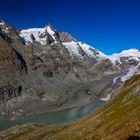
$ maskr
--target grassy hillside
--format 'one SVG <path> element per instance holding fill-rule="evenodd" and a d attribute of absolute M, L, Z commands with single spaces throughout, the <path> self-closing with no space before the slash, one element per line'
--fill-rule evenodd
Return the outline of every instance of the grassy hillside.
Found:
<path fill-rule="evenodd" d="M 130 136 L 140 136 L 140 75 L 138 75 L 134 76 L 125 82 L 120 88 L 115 91 L 114 99 L 106 106 L 100 109 L 98 109 L 94 112 L 79 120 L 66 125 L 52 126 L 37 126 L 30 124 L 17 127 L 10 129 L 0 134 L 0 139 L 17 140 L 70 140 L 102 140 L 100 139 L 107 140 L 125 140 Z"/>

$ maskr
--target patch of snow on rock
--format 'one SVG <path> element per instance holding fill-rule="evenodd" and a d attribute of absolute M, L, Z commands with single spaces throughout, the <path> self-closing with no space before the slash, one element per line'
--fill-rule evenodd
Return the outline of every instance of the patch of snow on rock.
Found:
<path fill-rule="evenodd" d="M 110 97 L 111 99 L 111 94 L 107 94 L 107 96 L 105 97 L 100 98 L 100 100 L 105 101 L 109 101 Z"/>
<path fill-rule="evenodd" d="M 115 84 L 116 83 L 118 78 L 120 78 L 120 76 L 118 76 L 113 79 L 113 84 Z"/>
<path fill-rule="evenodd" d="M 2 20 L 0 20 L 0 25 L 4 25 L 6 23 Z"/>
<path fill-rule="evenodd" d="M 98 57 L 94 55 L 96 54 L 92 53 L 94 52 L 90 50 L 93 49 L 99 53 L 98 58 L 99 56 L 99 59 L 107 57 L 106 56 L 106 55 L 98 50 L 87 44 L 86 43 L 78 42 L 81 47 L 86 53 L 89 57 Z"/>
<path fill-rule="evenodd" d="M 75 56 L 76 56 L 80 59 L 82 59 L 85 57 L 83 56 L 79 53 L 79 49 L 81 48 L 86 54 L 88 57 L 93 58 L 97 58 L 98 60 L 106 58 L 107 56 L 103 53 L 87 44 L 82 42 L 72 41 L 70 42 L 64 42 L 63 45 L 67 48 L 69 52 L 72 57 Z"/>
<path fill-rule="evenodd" d="M 0 22 L 0 25 L 4 25 L 4 23 Z"/>

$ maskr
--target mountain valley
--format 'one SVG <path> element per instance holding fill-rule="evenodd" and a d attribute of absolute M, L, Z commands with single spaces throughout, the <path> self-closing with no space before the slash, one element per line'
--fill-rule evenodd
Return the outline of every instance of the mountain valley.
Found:
<path fill-rule="evenodd" d="M 0 139 L 14 140 L 19 139 L 66 139 L 65 134 L 68 139 L 89 139 L 103 139 L 112 140 L 116 138 L 116 137 L 121 140 L 129 138 L 132 135 L 140 136 L 140 107 L 139 103 L 140 79 L 140 51 L 134 48 L 110 55 L 105 54 L 99 50 L 83 42 L 79 41 L 67 32 L 62 32 L 58 31 L 48 24 L 43 28 L 33 28 L 21 30 L 15 29 L 4 21 L 0 19 L 0 118 L 7 118 L 12 120 L 33 114 L 39 114 L 49 112 L 55 112 L 75 108 L 81 108 L 93 103 L 97 100 L 105 102 L 105 106 L 98 108 L 93 112 L 86 116 L 80 119 L 61 126 L 49 126 L 29 124 L 21 126 L 14 127 L 4 131 L 0 135 Z"/>

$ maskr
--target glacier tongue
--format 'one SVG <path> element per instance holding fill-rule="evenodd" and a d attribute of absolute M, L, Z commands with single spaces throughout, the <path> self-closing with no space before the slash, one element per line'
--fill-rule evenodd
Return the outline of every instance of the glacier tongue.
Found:
<path fill-rule="evenodd" d="M 113 79 L 113 83 L 114 85 L 117 81 L 117 79 L 121 78 L 119 79 L 123 82 L 124 82 L 133 76 L 138 70 L 140 66 L 140 62 L 137 66 L 129 68 L 126 74 L 126 75 L 116 77 Z"/>
<path fill-rule="evenodd" d="M 124 82 L 133 76 L 137 71 L 140 65 L 139 63 L 136 67 L 133 67 L 129 68 L 129 69 L 126 75 L 121 77 L 121 81 Z"/>

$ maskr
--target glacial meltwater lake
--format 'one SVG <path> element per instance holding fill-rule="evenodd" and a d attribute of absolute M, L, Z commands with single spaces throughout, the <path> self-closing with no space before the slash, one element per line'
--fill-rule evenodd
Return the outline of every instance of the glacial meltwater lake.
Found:
<path fill-rule="evenodd" d="M 64 123 L 77 119 L 90 113 L 91 112 L 92 112 L 98 107 L 99 107 L 105 103 L 105 102 L 98 100 L 94 100 L 93 103 L 90 104 L 86 106 L 82 107 L 73 108 L 55 112 L 50 112 L 39 114 L 35 114 L 29 115 L 15 119 L 16 120 L 10 120 L 7 118 L 0 118 L 0 131 L 7 129 L 13 126 L 27 123 L 44 124 L 59 124 Z"/>

